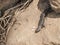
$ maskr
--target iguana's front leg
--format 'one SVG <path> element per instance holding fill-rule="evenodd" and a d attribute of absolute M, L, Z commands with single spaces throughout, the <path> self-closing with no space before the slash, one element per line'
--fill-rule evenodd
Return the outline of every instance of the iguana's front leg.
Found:
<path fill-rule="evenodd" d="M 51 9 L 53 8 L 49 7 L 48 8 L 44 10 L 41 14 L 40 18 L 37 29 L 36 28 L 35 33 L 39 32 L 40 31 L 43 26 L 44 28 L 45 17 L 47 17 L 48 14 L 52 12 L 53 12 L 55 11 Z"/>
<path fill-rule="evenodd" d="M 45 13 L 42 13 L 40 17 L 40 18 L 37 29 L 36 28 L 35 33 L 39 32 L 41 29 L 42 28 L 44 27 L 45 15 Z"/>

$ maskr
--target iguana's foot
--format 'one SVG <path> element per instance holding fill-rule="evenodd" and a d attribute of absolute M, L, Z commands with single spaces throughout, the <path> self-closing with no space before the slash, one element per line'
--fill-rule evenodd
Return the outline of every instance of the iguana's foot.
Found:
<path fill-rule="evenodd" d="M 35 31 L 35 33 L 38 33 L 41 29 L 45 27 L 45 25 L 40 25 Z"/>

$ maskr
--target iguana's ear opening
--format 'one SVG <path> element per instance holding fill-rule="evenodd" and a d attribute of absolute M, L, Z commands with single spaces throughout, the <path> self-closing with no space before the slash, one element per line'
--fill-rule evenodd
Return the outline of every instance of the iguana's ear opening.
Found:
<path fill-rule="evenodd" d="M 60 0 L 49 0 L 50 2 L 50 6 L 51 4 L 52 9 L 58 13 L 60 13 Z"/>

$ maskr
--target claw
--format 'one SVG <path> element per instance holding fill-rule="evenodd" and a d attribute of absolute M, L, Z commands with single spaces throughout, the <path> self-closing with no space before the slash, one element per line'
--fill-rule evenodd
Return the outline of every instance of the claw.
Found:
<path fill-rule="evenodd" d="M 41 29 L 45 27 L 45 25 L 40 25 L 35 31 L 35 33 L 38 33 Z"/>
<path fill-rule="evenodd" d="M 38 27 L 35 31 L 35 33 L 37 33 L 42 29 L 39 28 Z"/>

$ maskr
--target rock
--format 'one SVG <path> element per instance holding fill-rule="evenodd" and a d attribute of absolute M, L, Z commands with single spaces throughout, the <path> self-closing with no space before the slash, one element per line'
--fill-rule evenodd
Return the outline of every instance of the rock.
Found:
<path fill-rule="evenodd" d="M 10 29 L 7 39 L 7 45 L 60 45 L 60 17 L 59 16 L 55 17 L 53 15 L 54 14 L 49 14 L 49 15 L 46 19 L 45 23 L 45 27 L 43 29 L 42 28 L 40 32 L 36 33 L 35 32 L 36 27 L 37 28 L 40 17 L 41 11 L 38 10 L 37 5 L 39 0 L 34 0 L 26 10 L 25 10 L 21 13 L 20 11 L 16 11 L 15 15 L 16 21 L 12 28 Z M 51 15 L 54 17 L 50 17 Z M 55 13 L 54 15 L 56 15 Z M 33 28 L 34 26 L 34 30 Z M 32 29 L 33 29 L 33 30 L 32 31 Z"/>

